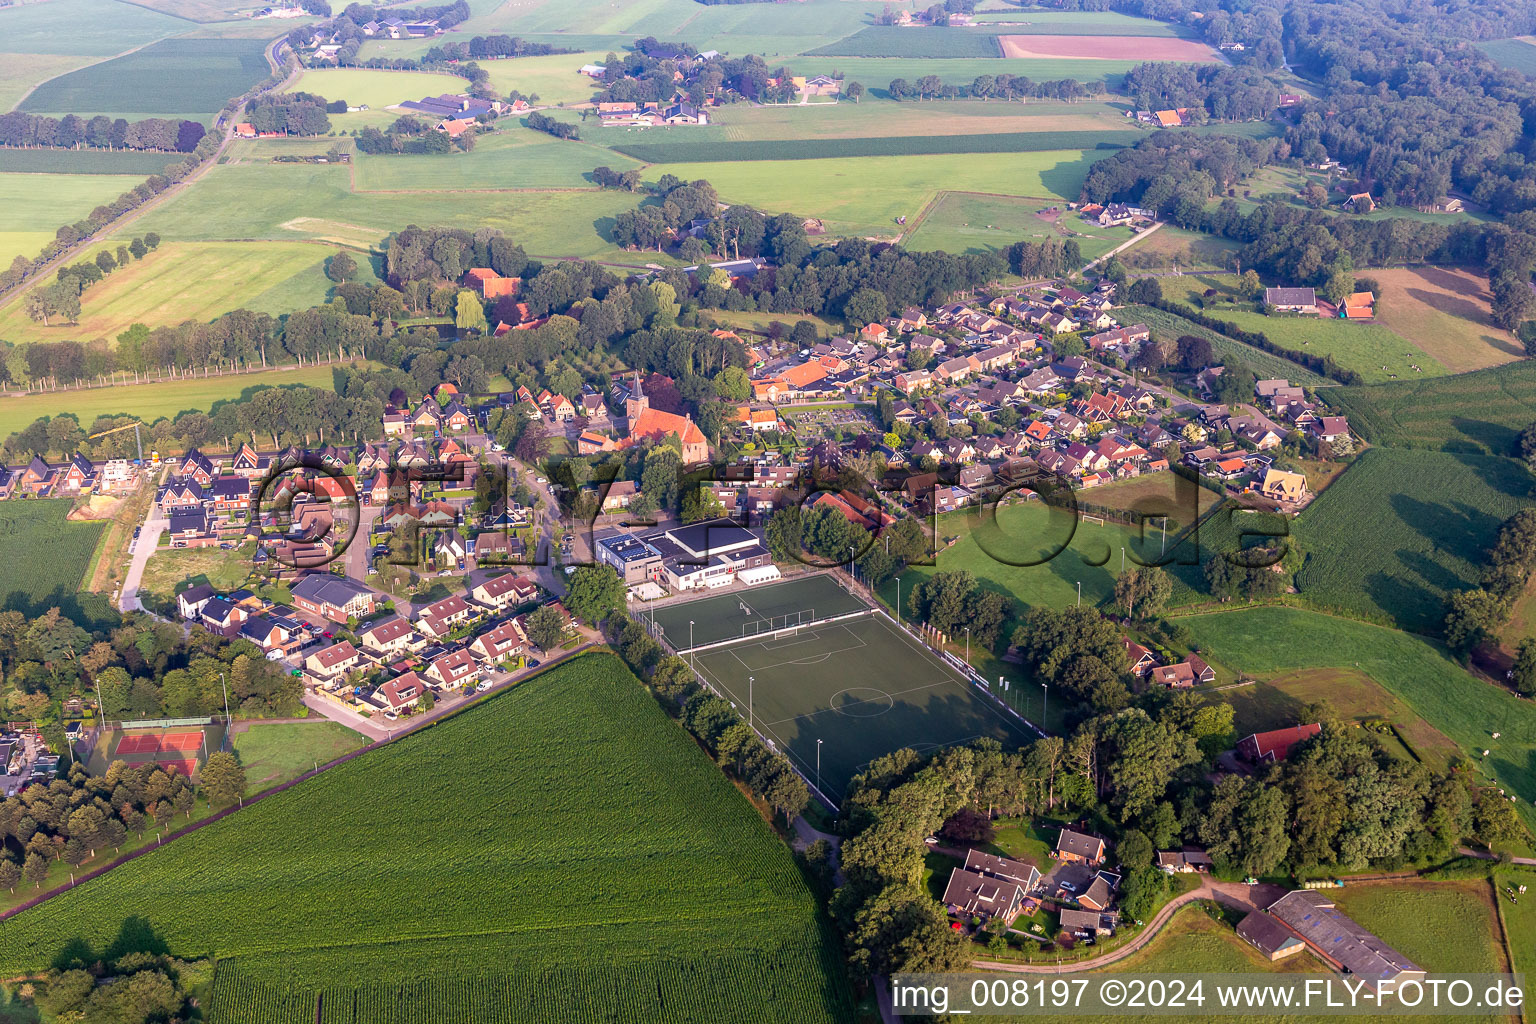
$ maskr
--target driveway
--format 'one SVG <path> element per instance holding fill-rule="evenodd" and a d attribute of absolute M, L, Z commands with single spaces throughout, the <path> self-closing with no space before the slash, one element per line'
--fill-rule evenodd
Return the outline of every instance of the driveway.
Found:
<path fill-rule="evenodd" d="M 160 536 L 168 526 L 168 519 L 161 514 L 158 504 L 152 501 L 141 528 L 139 537 L 133 540 L 133 556 L 122 586 L 118 603 L 119 610 L 125 613 L 143 608 L 138 596 L 139 587 L 148 561 L 157 549 Z"/>
<path fill-rule="evenodd" d="M 1199 887 L 1170 900 L 1131 942 L 1101 956 L 1071 962 L 1031 964 L 982 960 L 973 960 L 973 966 L 980 970 L 1033 974 L 1057 974 L 1093 970 L 1112 964 L 1128 957 L 1151 941 L 1181 908 L 1197 900 L 1213 900 L 1242 911 L 1250 912 L 1270 904 L 1285 891 L 1282 887 L 1267 885 L 1250 886 L 1240 883 L 1220 882 L 1203 875 Z"/>

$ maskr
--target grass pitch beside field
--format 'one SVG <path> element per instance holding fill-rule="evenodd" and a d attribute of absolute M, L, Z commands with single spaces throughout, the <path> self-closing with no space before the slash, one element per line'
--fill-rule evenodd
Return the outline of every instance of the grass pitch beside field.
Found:
<path fill-rule="evenodd" d="M 701 674 L 747 718 L 749 699 L 753 724 L 831 799 L 839 801 L 850 778 L 874 758 L 908 746 L 921 752 L 989 736 L 1009 744 L 1026 743 L 1032 733 L 952 668 L 882 615 L 871 614 L 689 655 Z"/>

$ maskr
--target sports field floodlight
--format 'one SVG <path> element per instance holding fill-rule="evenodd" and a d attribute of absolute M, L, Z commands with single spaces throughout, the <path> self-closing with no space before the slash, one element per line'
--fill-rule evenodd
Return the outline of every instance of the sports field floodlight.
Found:
<path fill-rule="evenodd" d="M 895 609 L 897 626 L 900 626 L 900 577 L 895 577 L 896 591 L 896 596 Z"/>
<path fill-rule="evenodd" d="M 1046 725 L 1046 720 L 1048 708 L 1048 686 L 1046 682 L 1041 683 L 1043 693 L 1042 718 L 1041 725 L 1043 729 Z"/>
<path fill-rule="evenodd" d="M 748 703 L 749 719 L 749 728 L 755 729 L 753 722 L 753 686 L 755 682 L 755 677 L 749 675 L 749 699 Z"/>
<path fill-rule="evenodd" d="M 1081 582 L 1077 580 L 1077 606 L 1081 606 Z"/>
<path fill-rule="evenodd" d="M 821 751 L 823 740 L 818 737 L 816 752 L 817 757 L 816 764 L 816 786 L 819 793 L 820 790 L 820 773 Z"/>
<path fill-rule="evenodd" d="M 966 661 L 968 667 L 970 664 L 970 640 L 971 628 L 968 624 L 965 628 L 966 632 Z"/>

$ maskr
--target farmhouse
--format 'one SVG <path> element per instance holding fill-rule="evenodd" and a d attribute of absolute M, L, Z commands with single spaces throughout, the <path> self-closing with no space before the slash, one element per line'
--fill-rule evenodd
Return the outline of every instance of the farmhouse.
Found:
<path fill-rule="evenodd" d="M 1240 740 L 1237 748 L 1240 755 L 1254 763 L 1275 762 L 1285 760 L 1295 745 L 1320 734 L 1321 726 L 1317 722 L 1283 729 L 1253 734 Z"/>
<path fill-rule="evenodd" d="M 1214 670 L 1202 659 L 1197 655 L 1191 654 L 1185 660 L 1175 664 L 1155 667 L 1151 670 L 1152 681 L 1176 689 L 1214 682 L 1215 676 Z"/>
<path fill-rule="evenodd" d="M 943 902 L 950 911 L 959 914 L 1011 920 L 1016 914 L 1025 896 L 1038 880 L 1040 872 L 1031 865 L 1006 858 L 990 855 L 973 849 L 968 852 L 964 867 L 953 869 L 943 897 Z"/>
<path fill-rule="evenodd" d="M 491 268 L 473 268 L 465 274 L 464 284 L 478 292 L 482 298 L 489 300 L 509 296 L 516 296 L 520 287 L 521 279 L 516 277 L 503 277 Z"/>
<path fill-rule="evenodd" d="M 1287 893 L 1267 908 L 1270 915 L 1331 965 L 1375 988 L 1380 983 L 1424 978 L 1426 972 L 1375 935 L 1338 910 L 1332 897 L 1323 891 L 1302 889 Z"/>
<path fill-rule="evenodd" d="M 1170 874 L 1197 872 L 1203 873 L 1209 871 L 1213 864 L 1212 859 L 1204 851 L 1193 849 L 1185 849 L 1176 851 L 1158 851 L 1157 856 L 1157 866 Z"/>
<path fill-rule="evenodd" d="M 1090 866 L 1095 866 L 1103 862 L 1105 855 L 1105 844 L 1102 839 L 1069 829 L 1062 828 L 1055 851 L 1057 859 L 1070 863 L 1084 863 Z"/>
<path fill-rule="evenodd" d="M 1112 928 L 1107 925 L 1105 916 L 1097 911 L 1063 909 L 1059 915 L 1059 922 L 1063 931 L 1082 936 L 1107 935 L 1112 933 Z"/>
<path fill-rule="evenodd" d="M 1345 211 L 1355 213 L 1370 213 L 1376 209 L 1376 203 L 1368 191 L 1351 195 L 1343 202 L 1342 207 Z"/>
<path fill-rule="evenodd" d="M 1317 310 L 1315 292 L 1314 288 L 1296 287 L 1275 287 L 1265 289 L 1264 304 L 1280 312 L 1316 314 Z"/>

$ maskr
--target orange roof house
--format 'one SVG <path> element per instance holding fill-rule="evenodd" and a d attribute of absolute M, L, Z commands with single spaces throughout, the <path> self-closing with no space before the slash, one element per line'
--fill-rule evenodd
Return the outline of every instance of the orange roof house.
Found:
<path fill-rule="evenodd" d="M 860 330 L 860 335 L 870 342 L 879 343 L 886 341 L 888 337 L 888 330 L 883 324 L 870 323 Z"/>
<path fill-rule="evenodd" d="M 503 277 L 491 268 L 473 268 L 464 275 L 464 284 L 480 293 L 483 298 L 490 299 L 516 295 L 520 287 L 521 279 L 516 277 Z"/>
<path fill-rule="evenodd" d="M 473 118 L 455 118 L 442 120 L 435 126 L 435 130 L 445 133 L 451 138 L 458 138 L 465 132 L 476 127 L 477 121 Z"/>
<path fill-rule="evenodd" d="M 1160 127 L 1168 127 L 1179 126 L 1183 124 L 1182 110 L 1163 110 L 1154 112 L 1154 117 Z"/>
<path fill-rule="evenodd" d="M 256 138 L 257 134 L 253 124 L 249 123 L 238 123 L 235 127 L 235 133 L 238 137 L 245 138 Z"/>
<path fill-rule="evenodd" d="M 810 361 L 805 363 L 787 368 L 779 375 L 781 380 L 792 389 L 801 389 L 828 376 L 829 370 L 818 361 Z"/>
<path fill-rule="evenodd" d="M 1343 314 L 1346 319 L 1371 319 L 1374 315 L 1374 304 L 1375 298 L 1372 292 L 1367 291 L 1353 293 L 1344 300 Z"/>

